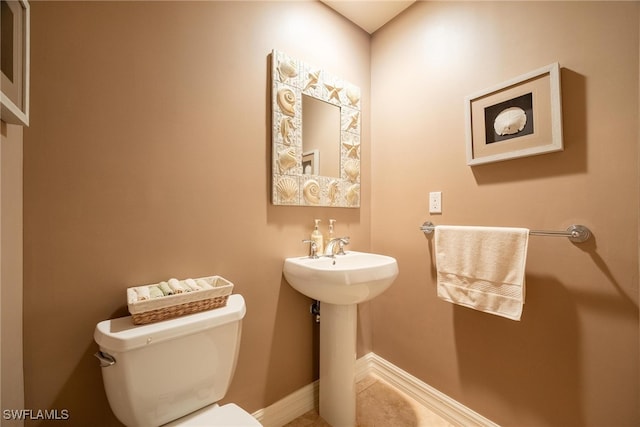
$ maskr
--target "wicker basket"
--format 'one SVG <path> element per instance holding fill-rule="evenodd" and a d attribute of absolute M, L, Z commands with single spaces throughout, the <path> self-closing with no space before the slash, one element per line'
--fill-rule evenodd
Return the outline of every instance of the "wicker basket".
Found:
<path fill-rule="evenodd" d="M 227 280 L 219 276 L 201 277 L 214 288 L 194 291 L 171 295 L 145 300 L 132 302 L 127 305 L 134 324 L 138 325 L 156 322 L 202 311 L 223 307 L 227 304 L 227 300 L 233 289 L 233 284 Z"/>

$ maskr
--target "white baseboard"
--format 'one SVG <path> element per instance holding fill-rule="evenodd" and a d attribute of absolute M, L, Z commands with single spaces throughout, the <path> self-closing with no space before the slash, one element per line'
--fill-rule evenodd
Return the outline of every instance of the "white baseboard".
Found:
<path fill-rule="evenodd" d="M 292 421 L 298 417 L 318 407 L 319 395 L 319 381 L 317 380 L 312 383 L 302 388 L 267 407 L 259 410 L 251 414 L 265 427 L 280 427 Z"/>
<path fill-rule="evenodd" d="M 356 361 L 356 381 L 360 381 L 368 375 L 373 374 L 443 418 L 452 424 L 460 426 L 499 427 L 498 425 L 489 420 L 387 361 L 371 352 Z M 280 427 L 311 410 L 318 407 L 319 388 L 317 380 L 273 404 L 252 414 L 256 418 L 266 427 Z"/>
<path fill-rule="evenodd" d="M 373 353 L 369 353 L 357 360 L 356 369 L 358 380 L 370 374 L 376 375 L 398 390 L 409 396 L 425 407 L 454 425 L 465 426 L 472 425 L 482 427 L 499 427 L 498 425 L 429 385 Z"/>

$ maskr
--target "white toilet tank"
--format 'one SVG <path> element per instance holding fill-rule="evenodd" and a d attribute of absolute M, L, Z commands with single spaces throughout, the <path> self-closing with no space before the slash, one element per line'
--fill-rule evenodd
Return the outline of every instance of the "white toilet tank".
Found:
<path fill-rule="evenodd" d="M 241 323 L 246 311 L 245 303 L 242 295 L 234 294 L 229 297 L 225 307 L 145 325 L 133 325 L 130 316 L 99 322 L 94 333 L 94 339 L 107 359 L 111 356 L 116 362 L 109 366 L 103 361 L 102 373 L 106 393 L 112 410 L 118 419 L 127 426 L 159 426 L 218 401 L 226 394 L 235 370 L 241 335 Z"/>

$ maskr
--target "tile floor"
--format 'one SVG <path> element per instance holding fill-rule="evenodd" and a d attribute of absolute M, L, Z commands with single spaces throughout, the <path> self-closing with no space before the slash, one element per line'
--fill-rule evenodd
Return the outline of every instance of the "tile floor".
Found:
<path fill-rule="evenodd" d="M 449 422 L 427 409 L 410 397 L 392 387 L 378 377 L 371 375 L 358 382 L 357 387 L 357 427 L 454 427 Z M 312 410 L 288 423 L 283 427 L 332 427 L 320 417 L 317 410 Z"/>

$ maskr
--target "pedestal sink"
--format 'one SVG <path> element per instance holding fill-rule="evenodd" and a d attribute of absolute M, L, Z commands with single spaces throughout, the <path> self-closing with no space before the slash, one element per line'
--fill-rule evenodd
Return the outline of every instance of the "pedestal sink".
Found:
<path fill-rule="evenodd" d="M 320 348 L 320 414 L 332 427 L 356 427 L 356 403 L 355 374 L 357 319 L 357 304 L 372 299 L 387 289 L 398 275 L 397 261 L 392 257 L 376 254 L 350 251 L 343 255 L 316 258 L 298 257 L 285 259 L 283 272 L 286 279 L 292 287 L 306 296 L 321 301 Z"/>

